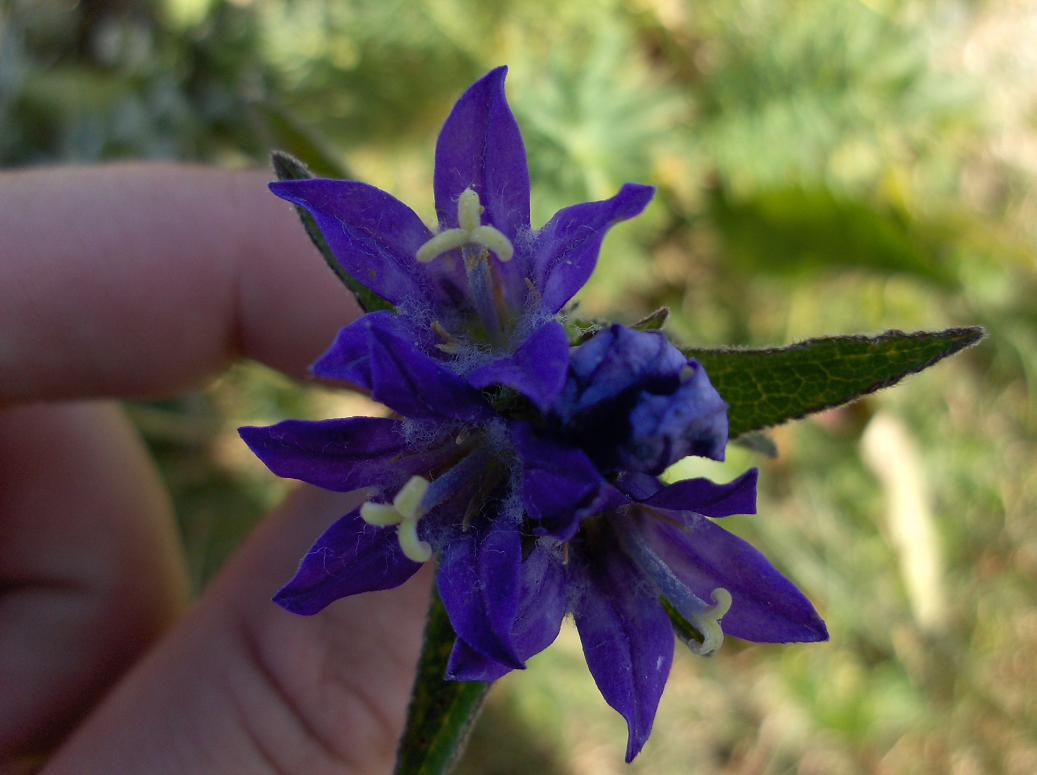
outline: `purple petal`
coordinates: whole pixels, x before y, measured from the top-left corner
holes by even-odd
[[[455,633],[481,653],[512,668],[524,668],[523,662],[512,643],[512,630],[518,610],[521,537],[518,526],[504,519],[493,519],[483,531],[473,526],[458,535],[444,547],[437,577],[438,589]]]
[[[568,338],[561,324],[553,320],[539,328],[525,340],[511,356],[501,358],[476,369],[467,376],[469,384],[480,389],[496,385],[503,385],[514,389],[531,400],[538,409],[545,412],[561,391],[565,383],[569,361],[569,349]]]
[[[492,413],[480,395],[460,378],[402,339],[383,330],[371,328],[371,353],[372,397],[404,415],[413,418],[449,418],[466,421],[472,421],[488,417]]]
[[[341,331],[331,349],[314,364],[313,370],[316,375],[352,381],[370,389],[372,397],[408,418],[446,418],[471,421],[488,417],[491,411],[479,393],[460,378],[423,352],[401,334],[405,329],[395,314],[379,312],[366,315]]]
[[[583,519],[625,502],[625,498],[603,478],[589,458],[579,449],[535,436],[529,426],[523,423],[514,423],[511,427],[512,441],[523,464],[523,499],[529,518],[540,522],[535,531],[564,541],[573,537]]]
[[[732,607],[721,622],[724,633],[749,641],[775,643],[826,641],[829,633],[812,605],[794,585],[773,567],[765,557],[748,543],[700,516],[686,512],[680,515],[686,526],[679,528],[649,517],[642,521],[642,530],[652,547],[678,578],[698,597],[708,601],[716,587],[726,588],[732,595]]]
[[[297,479],[329,490],[345,492],[364,487],[394,488],[412,475],[429,472],[443,456],[441,449],[416,449],[409,446],[401,431],[401,423],[390,419],[360,417],[312,422],[288,420],[269,427],[241,427],[238,432],[249,447],[272,472],[281,477]]]
[[[361,283],[389,301],[397,304],[409,298],[420,298],[427,294],[415,253],[433,235],[411,209],[387,193],[361,182],[318,179],[308,179],[270,183],[270,190],[279,197],[304,208],[312,214],[331,250],[347,272]]]
[[[274,601],[289,611],[304,615],[315,614],[337,599],[365,592],[394,588],[409,579],[422,566],[407,558],[401,551],[395,528],[383,528],[370,526],[359,517],[359,510],[354,510],[334,523],[318,540],[303,559],[295,577],[275,595]]]
[[[389,311],[377,311],[363,316],[340,330],[331,346],[311,367],[311,373],[323,379],[348,382],[368,390],[372,389],[370,332],[372,328],[387,332],[407,342],[414,341],[422,350],[429,351],[433,343],[429,332],[416,329],[409,318]]]
[[[727,484],[716,484],[705,478],[700,478],[681,481],[662,488],[642,501],[647,505],[668,510],[689,511],[709,517],[718,518],[738,514],[756,514],[756,489],[759,470],[754,468]]]
[[[533,281],[541,296],[545,310],[552,313],[558,311],[586,283],[594,268],[602,241],[610,227],[616,223],[636,216],[642,212],[655,193],[652,187],[628,183],[611,199],[572,206],[559,211],[537,235],[533,266]]]
[[[524,661],[530,659],[551,644],[557,637],[566,608],[565,572],[562,564],[552,551],[538,544],[520,566],[520,587],[518,612],[512,631],[512,640],[517,656]],[[492,682],[510,671],[510,667],[485,656],[458,637],[449,660],[446,675],[450,680]]]
[[[447,680],[491,683],[514,669],[483,655],[460,638],[456,638],[449,657],[445,675]]]
[[[632,500],[642,502],[647,500],[666,485],[655,476],[639,472],[622,471],[614,481],[615,486],[625,495]]]
[[[457,227],[457,200],[466,188],[471,187],[477,192],[484,208],[484,223],[492,224],[513,241],[520,232],[528,229],[530,188],[525,150],[519,129],[506,100],[505,89],[506,67],[498,67],[476,82],[462,95],[444,124],[437,142],[434,183],[437,214],[443,228]]]
[[[626,762],[632,761],[649,737],[657,708],[670,670],[674,648],[674,637],[670,621],[652,591],[646,589],[633,565],[618,550],[591,558],[589,565],[582,570],[582,592],[575,606],[574,616],[588,666],[606,702],[626,719],[629,731]]]

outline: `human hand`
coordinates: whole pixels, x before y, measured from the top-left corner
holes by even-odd
[[[390,768],[411,684],[431,576],[424,571],[403,588],[343,600],[320,616],[301,620],[270,603],[270,598],[321,529],[351,508],[357,499],[300,486],[248,541],[187,613],[183,563],[175,536],[170,501],[142,444],[113,399],[167,395],[200,383],[240,357],[253,358],[298,377],[357,309],[310,248],[292,212],[265,190],[263,174],[148,165],[9,173],[0,176],[0,549],[0,772],[20,772],[32,755],[51,750],[44,773],[150,773],[379,772]]]

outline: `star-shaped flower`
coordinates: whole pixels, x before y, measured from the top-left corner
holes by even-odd
[[[465,92],[444,124],[437,143],[434,188],[439,231],[432,233],[411,209],[387,193],[362,182],[312,179],[274,182],[270,189],[277,195],[311,212],[340,265],[352,276],[395,306],[397,314],[365,319],[344,330],[327,355],[313,366],[314,374],[331,379],[354,379],[345,364],[376,328],[409,340],[457,373],[478,390],[497,384],[513,388],[542,408],[550,404],[565,380],[568,340],[556,315],[591,276],[604,235],[614,223],[639,215],[653,196],[652,187],[626,183],[612,199],[570,206],[558,212],[541,230],[531,229],[529,176],[523,139],[505,97],[505,66],[489,72]]]
[[[589,667],[606,701],[627,718],[629,762],[646,742],[672,660],[675,630],[699,654],[717,649],[724,633],[767,643],[826,639],[825,627],[808,601],[755,550],[708,519],[755,512],[755,470],[725,486],[698,479],[665,486],[657,475],[686,454],[722,459],[727,440],[727,408],[700,364],[687,358],[659,332],[638,332],[614,324],[573,349],[556,314],[589,276],[608,225],[641,212],[652,190],[627,184],[612,200],[567,208],[536,233],[528,225],[528,180],[522,143],[503,95],[503,68],[471,86],[448,119],[437,148],[436,195],[441,231],[433,236],[403,204],[367,185],[345,181],[303,181],[275,184],[275,192],[310,210],[344,267],[397,307],[365,316],[343,330],[314,368],[317,375],[361,385],[402,419],[355,418],[317,422],[286,421],[268,428],[241,428],[242,438],[274,473],[340,492],[369,487],[373,496],[322,534],[275,601],[292,612],[314,614],[341,597],[400,585],[433,557],[438,561],[437,589],[457,637],[446,677],[489,682],[518,667],[552,643],[567,612],[574,616]]]

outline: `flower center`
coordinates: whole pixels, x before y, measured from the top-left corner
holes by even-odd
[[[495,254],[501,262],[508,262],[513,257],[513,246],[509,239],[495,227],[481,224],[481,214],[483,210],[477,192],[469,186],[460,196],[458,202],[458,219],[459,227],[445,230],[437,234],[420,247],[416,254],[417,261],[428,263],[443,254],[460,247],[477,246]]]
[[[510,261],[514,253],[512,242],[499,229],[481,223],[482,206],[476,191],[470,186],[459,196],[457,209],[458,227],[444,230],[435,235],[418,249],[416,257],[419,262],[427,263],[450,251],[461,248],[472,302],[489,338],[494,345],[503,345],[505,324],[508,317],[499,275],[490,260],[491,252],[501,263]]]
[[[465,455],[448,469],[431,480],[416,475],[411,477],[397,493],[391,503],[367,501],[360,508],[360,517],[370,525],[380,527],[397,526],[400,547],[405,556],[415,562],[424,563],[432,557],[432,546],[418,537],[417,528],[420,520],[448,500],[460,498],[469,500],[462,528],[467,530],[472,518],[480,512],[492,492],[502,481],[506,470],[487,447],[481,444]],[[456,442],[462,446],[469,440],[459,437]]]

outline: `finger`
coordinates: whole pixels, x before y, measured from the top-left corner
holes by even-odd
[[[139,441],[120,412],[112,405],[80,404],[10,409],[0,414],[0,687],[0,765],[18,755],[42,750],[54,744],[177,615],[185,600],[186,582],[178,555],[170,505]]]
[[[258,531],[221,574],[194,611],[148,658],[142,661],[51,762],[45,773],[117,772],[122,773],[265,773],[284,772],[369,774],[389,771],[413,678],[431,578],[428,568],[399,589],[344,599],[314,617],[297,617],[268,602],[281,581],[288,578],[314,537],[334,519],[355,506],[359,499],[302,487]]]
[[[0,176],[0,264],[4,269],[0,292],[0,402],[106,396],[145,396],[175,392],[217,373],[232,359],[242,354],[298,376],[326,346],[340,327],[358,314],[354,301],[322,262],[290,208],[267,191],[268,174],[158,165],[117,166],[6,173]]]

